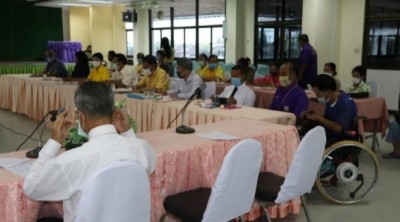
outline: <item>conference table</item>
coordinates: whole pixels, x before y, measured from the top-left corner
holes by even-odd
[[[194,126],[196,134],[178,134],[172,129],[138,133],[138,137],[145,139],[152,145],[157,157],[157,162],[155,170],[150,176],[151,194],[151,221],[156,222],[164,212],[162,202],[166,196],[201,187],[212,187],[225,156],[232,147],[241,140],[247,138],[252,138],[262,142],[263,158],[261,171],[270,171],[285,177],[299,142],[297,131],[294,126],[281,125],[247,119],[235,119]],[[62,204],[58,202],[39,202],[31,200],[22,193],[23,178],[4,169],[0,169],[0,193],[2,197],[0,201],[0,221],[15,222],[33,222],[37,217],[62,216]],[[289,212],[300,213],[301,201],[297,198],[284,204],[269,207],[270,217],[285,217]],[[218,131],[237,137],[237,139],[229,140],[211,140],[198,136],[199,133],[206,133],[213,131]],[[246,215],[247,220],[254,220],[260,216],[261,210],[257,204],[253,204],[251,212]],[[0,157],[24,157],[24,151],[0,154]]]
[[[77,82],[65,82],[60,79],[52,78],[45,80],[42,78],[34,78],[27,75],[4,75],[0,77],[0,93],[1,95],[0,108],[9,110],[13,112],[23,114],[37,121],[42,119],[44,115],[50,111],[62,107],[66,109],[71,118],[74,112],[74,93],[77,87]],[[295,117],[292,113],[281,112],[251,107],[242,107],[235,109],[224,109],[218,108],[210,109],[200,107],[197,99],[186,109],[184,124],[192,126],[197,124],[210,123],[226,120],[240,118],[245,118],[274,123],[295,125]],[[186,102],[178,99],[166,102],[147,99],[145,100],[127,98],[127,94],[116,94],[115,98],[118,103],[126,99],[126,110],[137,123],[137,132],[144,132],[163,129],[167,128],[171,119],[172,121]],[[170,126],[175,127],[182,124],[181,118],[177,118],[177,120]]]

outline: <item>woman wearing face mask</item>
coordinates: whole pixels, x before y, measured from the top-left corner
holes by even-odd
[[[347,93],[351,95],[352,97],[357,98],[364,98],[368,97],[371,90],[370,86],[365,83],[364,81],[366,74],[366,70],[364,67],[360,66],[356,66],[352,71],[352,83],[346,86],[345,91]]]
[[[324,70],[323,68],[324,73],[328,74],[335,80],[336,84],[337,87],[336,87],[339,92],[341,89],[341,85],[340,81],[336,78],[337,73],[336,68],[336,64],[332,62],[329,62],[324,65]]]
[[[203,53],[204,54],[200,54],[198,58],[198,63],[200,66],[196,71],[196,73],[200,75],[200,73],[205,72],[206,69],[208,68],[207,63],[208,59],[207,55]]]
[[[208,60],[208,65],[206,69],[203,70],[205,71],[201,71],[199,75],[203,78],[203,80],[207,82],[214,81],[219,81],[223,82],[224,80],[224,71],[220,65],[219,64],[218,57],[215,55],[210,55],[209,59]]]
[[[279,77],[280,87],[277,89],[272,102],[269,108],[273,110],[288,112],[292,113],[296,115],[296,117],[300,117],[300,114],[308,109],[308,98],[305,92],[302,88],[297,85],[297,81],[298,73],[297,69],[293,63],[284,63],[280,68],[279,73]]]
[[[269,69],[270,73],[261,78],[255,79],[253,83],[254,85],[258,85],[265,86],[263,85],[270,86],[278,87],[280,86],[279,79],[279,64],[277,63],[273,63],[269,65]]]
[[[253,90],[248,87],[245,82],[247,78],[245,71],[245,68],[239,65],[234,65],[236,66],[232,67],[231,74],[232,78],[231,79],[231,83],[232,85],[225,87],[224,91],[218,97],[227,98],[227,102],[229,105],[252,106],[254,106],[255,99],[255,95],[253,91]]]
[[[103,55],[100,53],[96,53],[92,55],[92,63],[94,68],[92,69],[87,78],[88,80],[93,81],[102,82],[110,80],[110,75],[108,70],[107,67],[105,67],[101,65],[103,61]]]
[[[333,78],[328,75],[318,75],[315,81],[312,85],[318,100],[326,100],[326,105],[324,115],[322,116],[315,113],[302,113],[301,117],[314,121],[325,128],[327,140],[326,147],[328,147],[334,143],[342,140],[346,137],[344,132],[358,129],[354,129],[355,125],[354,122],[356,119],[357,112],[357,108],[352,98],[348,95],[342,92],[336,90],[336,84]]]

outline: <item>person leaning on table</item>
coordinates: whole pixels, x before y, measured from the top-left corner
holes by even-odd
[[[133,86],[133,89],[137,91],[143,89],[143,88],[147,88],[147,90],[154,90],[154,92],[159,93],[166,94],[169,85],[167,73],[164,70],[157,66],[157,61],[155,57],[151,55],[148,55],[143,58],[143,66],[142,73],[144,76],[140,81],[139,83]]]
[[[23,186],[23,191],[25,195],[31,199],[41,201],[63,201],[63,205],[64,221],[69,222],[75,220],[76,213],[81,193],[80,190],[87,180],[91,178],[98,172],[107,165],[112,162],[122,160],[136,162],[144,168],[148,175],[152,173],[155,167],[156,162],[155,155],[150,144],[147,141],[137,138],[129,123],[127,114],[119,110],[114,110],[114,95],[110,87],[103,83],[87,81],[79,86],[75,94],[74,99],[76,110],[76,114],[79,118],[79,123],[78,127],[88,134],[88,142],[77,148],[60,153],[63,142],[67,136],[68,130],[73,121],[66,119],[67,111],[62,112],[57,118],[51,129],[51,137],[40,152],[38,158],[33,164],[28,174],[25,178]]]
[[[47,64],[42,74],[47,74],[48,76],[63,77],[63,78],[68,76],[68,74],[67,70],[65,66],[60,60],[56,58],[55,53],[53,50],[47,50],[45,53]]]
[[[94,68],[92,69],[87,78],[88,80],[93,81],[102,82],[110,80],[110,75],[108,70],[107,67],[106,67],[102,65],[103,59],[103,55],[100,53],[96,53],[92,55],[92,59],[93,61],[92,63]]]

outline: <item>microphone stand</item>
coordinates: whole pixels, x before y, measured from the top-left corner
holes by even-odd
[[[192,99],[190,100],[188,100],[188,101],[185,105],[182,110],[182,125],[176,128],[176,133],[185,134],[190,134],[195,132],[195,129],[188,126],[184,125],[185,113],[187,106],[194,100]]]
[[[42,143],[42,138],[44,130],[46,126],[49,122],[52,122],[56,120],[56,115],[58,114],[52,113],[50,114],[52,115],[50,119],[45,120],[41,126],[39,136],[39,143],[38,147],[35,148],[26,152],[26,157],[31,158],[38,158],[38,156],[43,146]]]

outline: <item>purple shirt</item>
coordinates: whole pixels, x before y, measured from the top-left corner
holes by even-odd
[[[307,111],[308,107],[308,98],[304,90],[296,84],[292,84],[294,85],[287,87],[289,88],[279,87],[277,90],[273,98],[273,100],[270,106],[270,109],[279,111],[290,112],[296,115],[298,118],[303,111]]]
[[[303,64],[308,64],[308,68],[304,71],[301,82],[300,80],[298,85],[305,89],[307,86],[307,84],[311,84],[315,79],[317,75],[317,53],[315,49],[309,43],[305,43],[300,53],[300,69]]]

